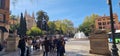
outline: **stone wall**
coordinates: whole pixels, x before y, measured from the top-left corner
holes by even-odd
[[[7,40],[7,45],[6,52],[10,52],[15,51],[18,49],[18,45],[19,37],[17,35],[11,34],[10,34]]]
[[[109,47],[108,42],[108,37],[105,31],[98,31],[100,30],[96,31],[90,35],[89,39],[90,41],[90,53],[96,54],[109,55],[110,55]]]

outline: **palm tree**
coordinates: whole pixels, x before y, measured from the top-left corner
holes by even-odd
[[[47,13],[42,10],[40,11],[38,11],[37,14],[38,17],[37,18],[38,21],[46,20],[47,22],[49,19],[49,18],[47,14]]]
[[[46,12],[45,12],[41,10],[42,11],[38,11],[37,14],[37,20],[36,18],[37,22],[37,27],[38,27],[43,30],[46,30],[47,26],[47,23],[49,19],[49,17]]]

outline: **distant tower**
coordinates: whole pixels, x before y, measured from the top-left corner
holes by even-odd
[[[24,17],[27,17],[28,13],[27,14],[27,10],[25,10]]]
[[[32,14],[33,19],[35,19],[34,12]]]
[[[35,26],[36,25],[35,20],[34,11],[31,16],[27,11],[28,10],[25,10],[24,14],[25,20],[26,18],[27,28],[28,30],[32,28],[31,27]]]
[[[32,21],[33,19],[33,26],[36,26],[36,22],[34,14],[34,11],[32,14],[32,19],[33,17]]]

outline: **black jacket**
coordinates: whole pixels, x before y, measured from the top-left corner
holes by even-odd
[[[24,39],[21,39],[20,41],[19,39],[18,48],[23,49],[25,49],[26,44]]]

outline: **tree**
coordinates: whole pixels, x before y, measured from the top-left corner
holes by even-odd
[[[11,15],[10,18],[10,20],[14,20],[12,22],[14,23],[10,24],[10,31],[14,32],[16,29],[17,31],[17,29],[19,25],[20,24],[13,22],[16,21],[17,21],[17,17],[15,15]]]
[[[10,25],[10,31],[14,32],[16,29],[17,31],[17,29],[19,26],[19,24],[13,24],[15,25]]]
[[[26,34],[27,29],[26,25],[26,21],[24,17],[23,18],[23,13],[21,13],[20,22],[20,26],[18,28],[17,32],[20,37],[27,35]]]
[[[41,29],[39,29],[39,28],[35,26],[33,27],[29,30],[28,30],[26,34],[30,36],[39,36],[43,34]]]
[[[47,25],[48,23],[48,30],[49,34],[55,34],[55,30],[57,30],[55,28],[56,26],[54,21],[48,21]]]
[[[46,12],[45,12],[41,10],[42,11],[38,11],[37,14],[37,27],[38,27],[43,30],[47,30],[48,25],[47,24],[47,23],[49,19],[49,17]]]
[[[73,22],[67,19],[64,19],[63,22],[66,26],[67,28],[68,33],[69,32],[73,32],[74,28]]]
[[[93,14],[90,16],[86,16],[83,23],[81,25],[80,24],[78,29],[83,32],[86,33],[84,34],[88,36],[91,32],[93,28],[91,28],[91,26],[95,26],[95,19],[99,16],[97,14]]]
[[[74,29],[73,24],[70,20],[66,19],[62,20],[59,20],[55,21],[55,25],[56,31],[60,34],[64,34],[65,35],[70,33],[71,32],[72,33]]]

